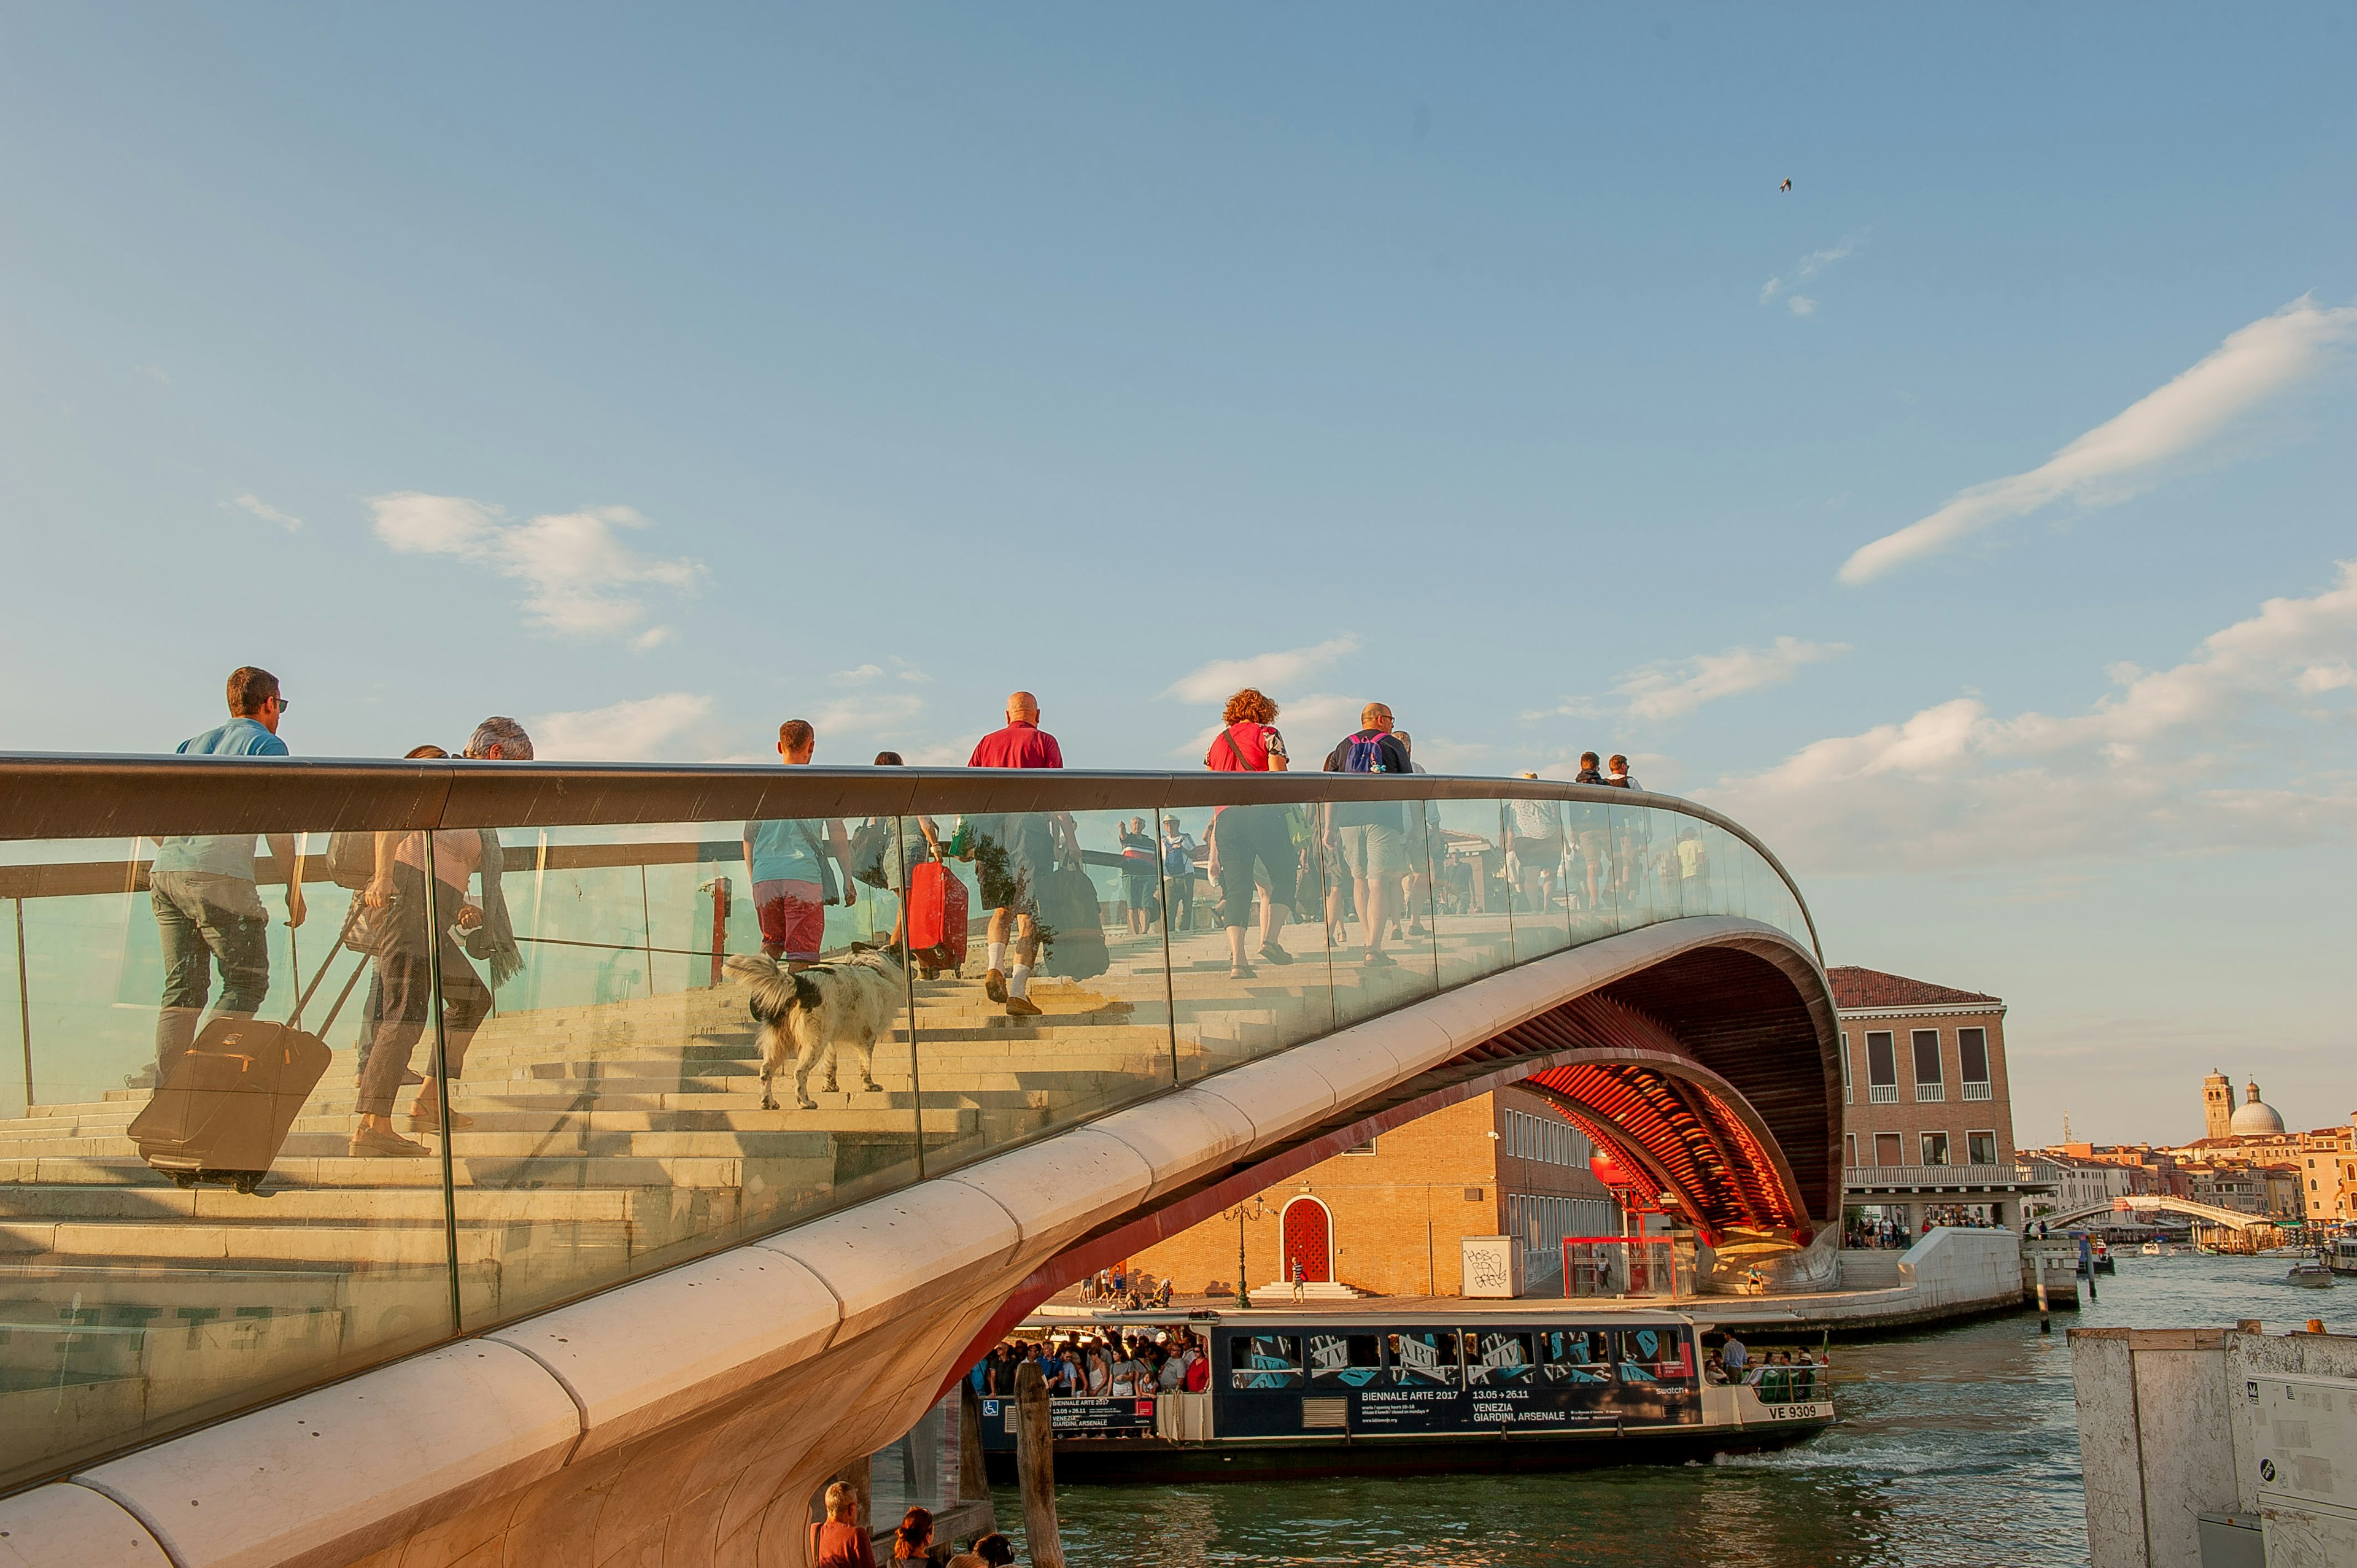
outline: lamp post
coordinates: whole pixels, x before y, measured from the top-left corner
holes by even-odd
[[[1252,1309],[1246,1273],[1245,1242],[1247,1223],[1265,1218],[1268,1211],[1261,1198],[1255,1195],[1248,1200],[1222,1212],[1221,1219],[1234,1219],[1239,1224],[1239,1250],[1238,1278],[1236,1285],[1236,1305],[1239,1310]]]

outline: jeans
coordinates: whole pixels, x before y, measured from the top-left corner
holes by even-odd
[[[359,1085],[355,1110],[363,1114],[391,1114],[404,1073],[410,1069],[414,1052],[431,1023],[433,994],[426,952],[404,949],[375,958],[358,1065]],[[443,1060],[435,1063],[429,1045],[425,1076],[452,1081],[460,1077],[470,1039],[490,1011],[492,995],[457,943],[445,933],[436,954],[442,987]]]
[[[158,1081],[193,1044],[210,995],[213,962],[218,961],[223,986],[213,1016],[250,1018],[258,1012],[268,990],[267,918],[253,883],[213,873],[161,871],[151,875],[151,903],[162,940],[165,977],[156,1031]]]

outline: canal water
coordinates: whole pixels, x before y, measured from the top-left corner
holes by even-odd
[[[1074,1568],[1201,1568],[1234,1564],[1365,1564],[1455,1568],[1563,1565],[1572,1568],[2061,1568],[2088,1562],[2066,1330],[2070,1326],[2222,1326],[2253,1316],[2279,1332],[2320,1316],[2334,1332],[2357,1332],[2357,1279],[2327,1292],[2284,1285],[2285,1261],[2130,1255],[2097,1284],[2101,1298],[2078,1314],[2056,1313],[2053,1336],[2041,1338],[2034,1313],[1834,1348],[1839,1425],[1808,1444],[1774,1454],[1673,1466],[1631,1466],[1562,1475],[1062,1488],[1059,1497],[1067,1556]],[[1019,1501],[1011,1487],[998,1489],[1000,1520],[1019,1522]]]

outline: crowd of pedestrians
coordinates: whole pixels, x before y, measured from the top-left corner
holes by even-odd
[[[1207,1391],[1211,1376],[1208,1348],[1200,1337],[1180,1326],[1123,1328],[1087,1327],[1056,1331],[1037,1341],[1008,1340],[990,1351],[968,1371],[974,1392],[984,1397],[1013,1397],[1019,1369],[1028,1362],[1037,1365],[1051,1398],[1144,1398],[1164,1393]]]
[[[1758,1389],[1762,1401],[1769,1403],[1803,1402],[1830,1397],[1830,1357],[1822,1346],[1813,1357],[1809,1349],[1775,1350],[1756,1359],[1732,1329],[1724,1336],[1718,1355],[1705,1359],[1704,1368],[1706,1380],[1715,1385],[1745,1384]]]
[[[371,969],[359,1053],[353,1155],[421,1158],[430,1152],[395,1124],[401,1090],[415,1087],[404,1114],[408,1133],[469,1126],[447,1092],[499,988],[524,968],[503,892],[504,848],[492,829],[334,835],[328,851],[336,874],[356,895],[337,943],[365,954]],[[1420,810],[1433,828],[1435,804],[1374,796],[1339,799],[1302,812],[1279,800],[1218,807],[1200,845],[1177,816],[1126,818],[1115,835],[1130,934],[1146,937],[1158,911],[1168,929],[1192,929],[1199,855],[1226,937],[1232,978],[1295,961],[1284,937],[1305,874],[1323,882],[1326,944],[1338,950],[1353,918],[1364,966],[1391,966],[1386,943],[1426,934],[1421,914],[1433,893],[1426,855],[1411,852]],[[1060,870],[1080,865],[1077,823],[1068,811],[970,814],[948,840],[930,817],[865,824],[866,867],[842,820],[748,821],[741,843],[763,951],[791,972],[820,961],[828,908],[856,906],[862,879],[878,886],[918,860],[954,855],[972,861],[987,919],[984,991],[1013,1017],[1039,1015],[1028,991],[1041,955],[1041,894]],[[295,838],[264,834],[272,868],[265,874],[251,834],[162,836],[150,868],[151,904],[162,945],[164,979],[156,1027],[156,1082],[164,1083],[210,1019],[253,1019],[273,989],[262,885],[283,883],[287,926],[302,927],[308,912]],[[227,679],[227,721],[180,744],[181,755],[288,757],[280,731],[290,700],[271,671],[248,665]],[[1567,841],[1552,811],[1518,814],[1505,834],[1510,879],[1527,898],[1554,902],[1585,860],[1587,893],[1596,897],[1599,846]],[[1228,698],[1203,766],[1220,772],[1285,772],[1292,766],[1275,700],[1249,686]],[[1375,702],[1322,758],[1326,772],[1394,776],[1423,772],[1389,705]],[[967,764],[975,768],[1062,768],[1061,746],[1041,725],[1038,697],[1018,690],[1006,699],[1004,725],[975,744]],[[493,715],[478,726],[460,755],[475,760],[530,760],[532,737],[514,719]],[[796,717],[780,725],[776,746],[783,766],[810,766],[820,743],[814,725]],[[1581,779],[1635,789],[1625,757],[1583,756]],[[414,1060],[434,1013],[437,983],[442,1022],[440,1059]],[[411,749],[413,759],[449,756],[430,744]],[[1703,849],[1698,840],[1678,853],[1693,865]]]

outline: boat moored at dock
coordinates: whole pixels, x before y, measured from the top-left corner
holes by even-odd
[[[1051,1401],[1057,1477],[1078,1481],[1206,1479],[1573,1468],[1627,1463],[1657,1463],[1781,1445],[1810,1437],[1834,1422],[1826,1367],[1805,1361],[1756,1368],[1756,1381],[1723,1381],[1703,1358],[1695,1319],[1666,1311],[1577,1317],[1526,1304],[1499,1304],[1395,1321],[1363,1312],[1126,1314],[1031,1322],[1015,1337],[1070,1345],[1093,1337],[1193,1342],[1207,1358],[1208,1384],[1198,1392],[1103,1393]],[[985,1396],[982,1421],[985,1452],[995,1474],[1013,1471],[1015,1400]]]

